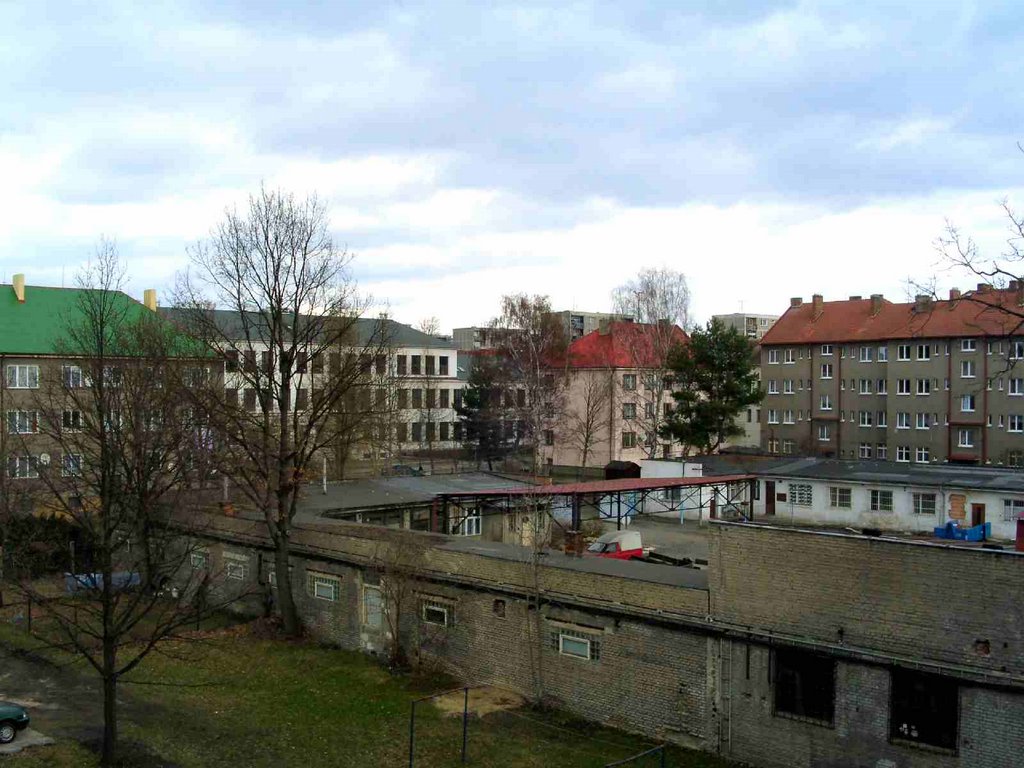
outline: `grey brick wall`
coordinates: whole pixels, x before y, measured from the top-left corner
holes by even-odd
[[[721,645],[721,698],[715,703],[721,708],[726,726],[719,735],[723,755],[764,766],[826,768],[865,766],[892,768],[945,768],[974,766],[988,768],[1017,765],[1024,750],[1024,696],[969,686],[960,687],[958,743],[956,754],[889,740],[890,671],[885,667],[839,662],[836,671],[836,706],[833,726],[815,724],[773,714],[773,694],[769,666],[770,648],[762,645],[725,641]]]

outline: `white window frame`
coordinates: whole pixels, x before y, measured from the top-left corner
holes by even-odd
[[[793,348],[788,348],[784,350],[783,364],[795,364],[795,354]]]
[[[859,458],[864,459],[868,459],[872,458],[872,445],[869,443],[860,443],[858,451]]]
[[[779,424],[778,413],[777,409],[767,409],[767,424]]]
[[[9,410],[7,413],[7,433],[13,435],[36,434],[39,432],[39,412],[32,410]]]
[[[858,418],[859,420],[858,425],[861,427],[873,427],[873,411],[859,411]]]
[[[83,457],[81,453],[64,453],[61,457],[61,477],[78,477],[82,476]]]
[[[927,430],[931,428],[930,418],[930,414],[926,412],[918,412],[916,415],[916,419],[915,428],[918,430]]]
[[[961,396],[961,413],[973,413],[976,409],[976,396],[972,394],[966,394]]]
[[[876,445],[875,454],[876,458],[880,460],[887,460],[887,443],[880,443]]]
[[[768,381],[768,395],[775,395],[779,394],[778,380],[773,379]]]
[[[1018,414],[1011,414],[1007,416],[1006,427],[1007,431],[1015,433],[1024,432],[1024,415]]]
[[[843,509],[850,509],[852,506],[852,487],[829,486],[829,490],[830,508]],[[844,501],[844,494],[845,496],[845,504]]]
[[[977,343],[976,339],[972,338],[961,338],[960,352],[975,352],[977,349]]]
[[[930,450],[926,447],[920,446],[916,448],[915,455],[915,461],[918,463],[930,463]]]
[[[907,378],[897,379],[897,395],[906,396],[910,395],[912,390],[911,379]]]
[[[382,630],[384,626],[384,596],[382,588],[378,585],[364,583],[362,586],[361,603],[361,614],[362,624],[373,630]],[[369,604],[367,596],[375,592],[376,594],[377,623],[372,623],[369,618],[370,616]]]
[[[833,368],[831,363],[822,363],[820,369],[820,376],[821,380],[831,380],[833,377]]]
[[[929,361],[931,358],[931,344],[917,344],[917,361]]]
[[[818,438],[819,442],[829,442],[831,438],[830,437],[830,432],[829,425],[825,424],[820,424],[818,430]]]
[[[975,360],[961,360],[961,378],[972,379],[976,377],[976,372],[977,368]]]
[[[783,381],[783,394],[794,394],[794,384],[792,379],[787,379]]]
[[[768,350],[768,364],[779,364],[779,350],[777,349],[773,348]]]
[[[915,492],[912,495],[912,513],[916,515],[922,515],[935,516],[938,508],[936,495],[935,493]],[[930,510],[925,509],[930,503]]]
[[[878,379],[876,385],[876,393],[879,395],[887,395],[887,380],[883,378],[884,379]]]
[[[1007,393],[1008,391],[1008,396],[1024,396],[1024,378],[1010,378]]]
[[[911,344],[899,344],[897,352],[898,350],[897,361],[910,361],[911,357]]]
[[[877,362],[887,363],[888,359],[888,348],[885,346],[879,346],[877,349]]]
[[[927,396],[931,394],[931,378],[918,378],[917,383],[916,392],[917,396]]]
[[[39,366],[27,364],[10,364],[6,366],[6,385],[8,389],[38,389],[39,385]]]
[[[830,411],[833,409],[831,397],[829,394],[822,394],[820,397],[820,410],[825,411]]]
[[[209,567],[210,557],[209,551],[204,549],[195,549],[190,554],[190,565],[192,569],[199,570],[205,569]]]
[[[877,512],[889,513],[893,512],[893,491],[881,489],[872,489],[870,492],[870,511]]]
[[[910,429],[909,420],[910,412],[897,412],[896,429],[901,430]]]
[[[859,379],[859,394],[864,395],[868,395],[872,394],[871,389],[871,379]]]
[[[821,356],[834,356],[834,346],[831,344],[821,344]]]
[[[339,602],[341,594],[341,577],[327,573],[312,571],[307,571],[307,590],[309,595],[314,599],[332,602]]]
[[[974,439],[974,430],[971,428],[962,428],[958,430],[958,447],[965,448],[975,448]]]
[[[225,563],[225,575],[226,579],[237,580],[244,580],[248,574],[248,565],[244,562],[234,560],[230,560]]]
[[[7,466],[6,470],[10,479],[34,479],[39,477],[38,464],[38,456],[21,454],[22,455],[9,455],[7,458]]]
[[[901,463],[910,463],[910,446],[897,446],[896,462]]]
[[[1014,522],[1019,519],[1024,515],[1024,499],[1017,499],[1003,498],[1003,522]]]
[[[421,601],[420,612],[420,618],[423,623],[435,626],[448,627],[452,625],[451,604],[434,599],[425,598]],[[437,620],[439,613],[441,621]]]
[[[76,365],[62,365],[62,380],[66,388],[70,389],[81,388],[85,386],[85,377],[81,367]]]

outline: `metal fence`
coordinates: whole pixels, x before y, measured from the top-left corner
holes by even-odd
[[[411,702],[410,709],[409,734],[409,757],[408,764],[409,768],[415,768],[416,748],[416,705],[428,701],[460,691],[463,693],[462,731],[461,750],[461,763],[465,764],[467,760],[468,732],[468,703],[470,686],[460,687],[422,697]]]
[[[655,768],[666,768],[666,754],[664,745],[660,745],[627,758],[614,762],[605,764],[605,768]]]

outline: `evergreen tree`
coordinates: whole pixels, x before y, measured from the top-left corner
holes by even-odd
[[[713,453],[728,439],[742,434],[743,430],[736,420],[746,407],[759,403],[763,396],[757,376],[753,347],[749,340],[733,328],[728,328],[717,321],[712,321],[705,328],[693,330],[688,344],[675,350],[669,361],[673,383],[674,408],[661,430],[661,436],[702,452]]]
[[[498,356],[484,354],[475,358],[462,398],[462,404],[455,409],[463,427],[463,443],[469,456],[479,465],[484,461],[492,471],[494,462],[503,460],[517,448],[510,413],[505,407],[505,391],[508,385],[506,367]]]

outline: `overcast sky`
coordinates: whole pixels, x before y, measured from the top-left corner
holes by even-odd
[[[697,318],[740,310],[781,314],[791,296],[883,293],[902,300],[907,278],[937,273],[933,243],[948,216],[997,251],[1006,236],[997,203],[1005,196],[1024,204],[1024,157],[1015,145],[1024,135],[1021,75],[1022,21],[1016,4],[942,3],[900,4],[610,3],[275,2],[209,3],[0,2],[0,278],[26,271],[29,284],[68,284],[101,235],[115,238],[130,265],[132,293],[156,286],[164,297],[191,244],[263,180],[302,194],[315,191],[328,201],[337,238],[356,254],[355,271],[362,286],[408,323],[436,314],[443,328],[487,322],[504,291],[548,293],[557,308],[608,309],[610,290],[644,266],[670,266],[688,274]],[[940,285],[969,284],[965,277],[939,273]]]

